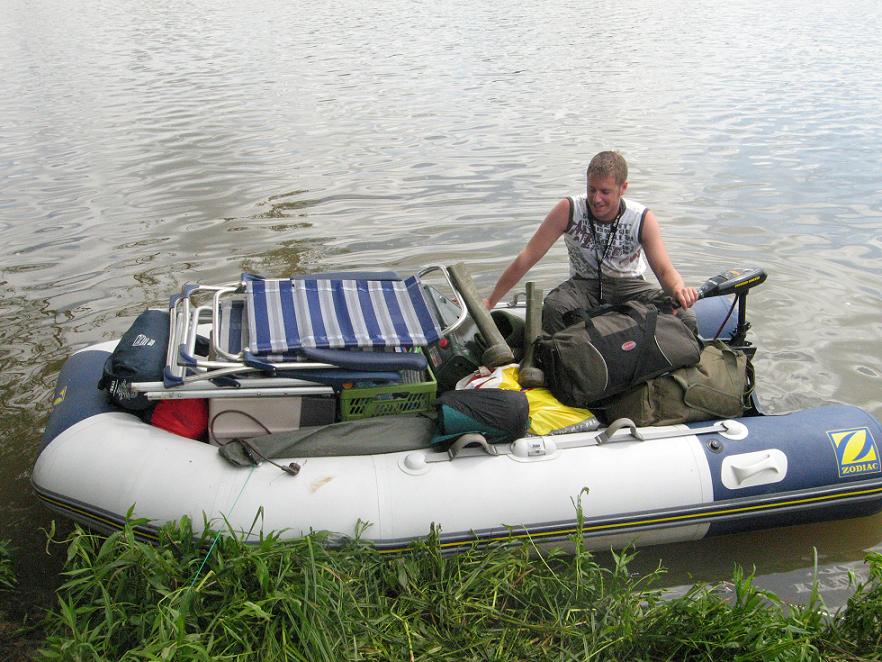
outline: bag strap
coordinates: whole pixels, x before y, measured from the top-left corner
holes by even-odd
[[[746,384],[744,392],[742,394],[742,405],[745,409],[749,409],[752,405],[752,395],[755,388],[755,371],[749,354],[741,350],[733,348],[728,345],[723,341],[714,339],[713,344],[717,345],[726,356],[731,355],[733,360],[737,363],[739,356],[743,356],[745,360],[745,380]]]
[[[567,327],[582,321],[588,323],[590,319],[607,313],[617,311],[625,306],[622,305],[608,304],[603,304],[591,309],[581,308],[575,309],[568,311],[563,314],[563,322]]]
[[[572,323],[576,321],[584,321],[586,328],[590,330],[594,328],[593,318],[615,312],[626,315],[632,319],[638,326],[642,325],[643,319],[640,311],[633,306],[626,303],[624,304],[606,304],[590,309],[578,309],[567,312],[564,317]],[[653,306],[648,306],[647,319],[652,315],[657,318],[658,309]],[[655,322],[652,323],[653,335],[655,328]]]
[[[746,355],[746,367],[747,387],[745,390],[743,397],[743,404],[746,410],[752,406],[752,396],[755,389],[755,370],[749,355]]]

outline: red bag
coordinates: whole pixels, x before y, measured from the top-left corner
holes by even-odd
[[[171,399],[159,401],[154,410],[151,419],[151,424],[157,427],[184,437],[197,440],[202,440],[207,432],[208,422],[208,405],[206,399]]]

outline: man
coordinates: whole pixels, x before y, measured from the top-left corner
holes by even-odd
[[[688,310],[698,298],[697,290],[687,286],[671,262],[662,238],[659,224],[653,212],[638,203],[623,197],[628,185],[626,160],[616,152],[605,151],[597,154],[590,162],[587,172],[587,193],[563,199],[550,211],[526,246],[502,274],[485,304],[491,308],[543,257],[559,237],[564,236],[570,259],[570,278],[548,294],[543,307],[542,326],[549,334],[565,328],[564,315],[571,310],[590,308],[607,303],[616,304],[631,300],[664,305],[668,296],[680,305],[680,318],[695,332],[696,326],[694,311]],[[661,290],[644,279],[647,262],[661,285]]]

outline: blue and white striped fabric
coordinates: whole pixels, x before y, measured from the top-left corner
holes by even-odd
[[[310,278],[296,279],[265,279],[247,276],[246,289],[249,352],[258,356],[284,353],[301,348],[353,348],[412,347],[425,346],[439,339],[440,329],[426,302],[420,282],[415,276],[404,280],[359,280]]]
[[[217,344],[222,350],[235,355],[241,352],[243,348],[247,343],[247,338],[244,334],[245,330],[244,323],[244,300],[225,300],[220,303],[220,316],[216,323],[215,330]]]

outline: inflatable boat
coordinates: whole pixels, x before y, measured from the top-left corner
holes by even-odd
[[[685,541],[745,530],[870,515],[882,511],[882,474],[879,451],[882,428],[874,417],[855,406],[829,405],[782,415],[763,415],[755,400],[742,417],[642,429],[623,419],[594,430],[528,435],[497,445],[471,435],[441,446],[410,435],[406,426],[434,407],[434,397],[499,349],[471,324],[468,307],[417,281],[439,323],[409,332],[422,351],[365,352],[369,364],[379,354],[394,356],[399,368],[388,382],[364,376],[376,368],[328,363],[333,347],[312,347],[298,360],[261,330],[259,309],[225,325],[237,308],[257,307],[265,283],[241,283],[225,288],[186,287],[171,300],[163,380],[136,384],[134,390],[152,402],[194,399],[208,401],[213,421],[229,421],[211,431],[209,440],[186,438],[146,422],[143,412],[124,410],[97,386],[118,343],[102,343],[72,354],[59,374],[53,406],[32,476],[32,487],[47,507],[99,531],[120,529],[127,517],[144,518],[136,531],[146,539],[155,539],[158,527],[187,515],[196,528],[206,525],[248,537],[275,530],[288,539],[321,529],[342,540],[357,536],[384,551],[401,551],[435,527],[445,550],[528,538],[543,546],[571,542],[579,532],[593,549]],[[712,293],[696,305],[702,338],[719,337],[748,350],[746,308],[751,273],[731,272],[710,280]],[[290,454],[239,466],[220,453],[230,440],[321,428],[331,435],[348,420],[370,423],[358,441],[295,446]],[[285,294],[314,312],[333,299],[342,308],[347,289],[322,295],[324,285],[291,281],[296,292]],[[517,298],[493,311],[492,319],[508,345],[504,321],[531,315]],[[376,287],[394,309],[408,296],[404,284],[392,294],[388,283]],[[326,335],[340,337],[360,325],[347,318]],[[264,358],[272,353],[282,370],[268,369]],[[200,292],[211,300],[202,307],[193,302]],[[468,287],[452,282],[468,304]],[[418,318],[424,300],[404,317]],[[232,344],[217,340],[226,333],[237,338]],[[414,353],[427,358],[424,371]],[[199,348],[207,334],[211,347]]]

